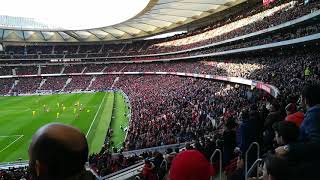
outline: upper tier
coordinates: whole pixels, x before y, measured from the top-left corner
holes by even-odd
[[[184,57],[192,55],[204,54],[248,47],[272,43],[299,38],[306,36],[317,34],[319,30],[320,3],[316,2],[306,5],[293,0],[292,2],[276,5],[267,9],[261,7],[241,15],[233,17],[233,19],[228,21],[224,21],[208,27],[170,38],[152,40],[136,41],[131,43],[109,44],[84,44],[72,45],[68,44],[62,45],[48,45],[6,46],[5,50],[1,56],[1,59],[13,59],[17,60],[26,59],[30,59],[34,60],[72,58],[89,59],[93,59],[102,57],[110,59],[124,59],[128,60],[147,59],[158,59],[158,55],[163,58],[178,57]]]

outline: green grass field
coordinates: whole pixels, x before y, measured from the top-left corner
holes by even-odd
[[[127,126],[129,121],[124,114],[128,111],[128,107],[120,93],[104,92],[97,93],[64,94],[58,95],[34,96],[0,97],[0,162],[9,162],[19,160],[17,159],[28,160],[27,152],[32,136],[38,128],[48,123],[55,122],[59,122],[72,125],[79,128],[87,137],[91,153],[99,152],[104,141],[109,125],[113,128],[115,133],[112,139],[116,144],[120,144],[124,141],[125,133],[120,129],[120,125]],[[79,101],[80,106],[76,105]],[[82,106],[82,111],[79,110]],[[32,114],[35,110],[35,115]],[[56,116],[59,112],[59,117]]]
[[[124,142],[126,133],[125,133],[123,129],[119,128],[122,126],[124,129],[124,127],[128,127],[128,107],[126,103],[124,98],[121,93],[115,93],[114,106],[112,120],[110,125],[114,132],[112,137],[111,140],[112,141],[114,142],[114,147],[119,148],[122,146],[122,142]]]

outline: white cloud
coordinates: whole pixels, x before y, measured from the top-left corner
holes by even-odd
[[[134,16],[146,7],[149,0],[5,0],[0,2],[0,15],[6,15],[10,16],[34,18],[46,23],[67,29],[80,29],[101,27],[116,24],[124,21]]]

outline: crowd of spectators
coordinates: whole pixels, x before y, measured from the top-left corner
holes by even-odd
[[[64,91],[68,92],[69,91],[77,91],[86,90],[93,77],[89,76],[73,76],[70,78],[72,78],[69,84],[65,87]]]
[[[95,80],[92,83],[91,87],[88,88],[91,90],[95,90],[102,91],[108,88],[112,88],[112,86],[117,76],[113,75],[100,75],[102,76],[97,76]]]
[[[46,78],[46,82],[41,86],[40,90],[45,90],[60,91],[64,86],[65,85],[68,78],[68,77],[63,76],[59,76],[57,77],[48,77]]]
[[[64,73],[80,73],[85,70],[84,67],[85,69],[85,65],[81,64],[82,65],[69,65],[65,66],[65,68],[63,72]]]
[[[64,70],[69,72],[80,73],[85,69],[91,72],[100,72],[104,69],[104,72],[160,72],[158,71],[167,72],[175,72],[194,73],[242,77],[278,85],[281,90],[284,90],[281,84],[289,85],[285,83],[290,81],[291,79],[282,80],[272,79],[273,76],[277,75],[282,78],[290,78],[290,76],[282,76],[277,74],[288,71],[288,66],[290,63],[292,67],[298,67],[294,69],[289,68],[289,71],[294,72],[300,77],[303,73],[300,69],[306,68],[309,66],[317,65],[316,61],[319,57],[316,52],[289,55],[285,54],[280,54],[276,56],[271,56],[249,57],[240,59],[236,58],[221,59],[201,61],[177,62],[142,63],[128,64],[112,64],[104,65],[106,64],[92,65],[71,65],[68,69],[74,68],[74,70]],[[65,84],[67,77],[48,77],[46,82],[41,89],[49,89],[57,84],[58,89]],[[111,85],[115,77],[109,78],[109,76],[100,76],[98,75],[91,89],[95,89],[98,85],[97,89],[103,89],[109,86],[102,87],[105,80],[101,79],[103,77],[109,79],[107,84]],[[60,73],[62,69],[62,66],[53,66],[40,67],[42,74],[51,73]],[[57,79],[62,79],[56,82],[49,80],[52,78]],[[31,71],[26,74],[36,74],[36,71]],[[315,71],[317,74],[319,66],[315,66]],[[279,71],[279,67],[283,67],[285,68]],[[21,66],[22,70],[26,67]],[[35,65],[32,69],[37,68]],[[12,67],[6,67],[3,69],[10,68]],[[87,81],[85,85],[89,85]],[[50,86],[51,83],[55,83]],[[88,79],[90,82],[91,78]],[[11,88],[12,84],[9,85]],[[47,70],[52,69],[54,70]]]
[[[3,180],[28,180],[29,175],[28,171],[28,167],[20,167],[18,168],[1,169],[0,172],[0,179]]]
[[[0,67],[0,75],[12,75],[12,68],[11,67],[1,66]]]
[[[15,92],[21,94],[25,93],[29,93],[31,94],[35,92],[39,88],[41,80],[42,80],[41,77],[38,77],[34,78],[20,78],[16,80],[20,80],[18,82],[12,90],[12,92]]]
[[[190,141],[198,135],[208,134],[212,130],[211,121],[205,121],[204,112],[212,112],[215,108],[215,113],[213,117],[220,115],[224,108],[237,104],[241,104],[246,100],[240,95],[245,95],[246,87],[239,87],[235,89],[227,85],[207,80],[170,76],[143,76],[139,77],[125,77],[120,79],[116,86],[121,89],[131,97],[131,103],[133,108],[132,115],[132,119],[126,142],[125,150],[139,149],[143,148]],[[231,96],[230,93],[236,93],[238,97],[238,101],[230,102],[230,104],[223,105],[219,102],[224,102],[227,98]]]
[[[106,66],[105,64],[87,64],[84,73],[93,72],[102,72],[102,70],[104,70]]]
[[[9,92],[13,85],[14,81],[14,79],[10,79],[12,78],[8,79],[0,79],[1,88],[0,89],[0,94],[4,95],[9,93]]]
[[[41,70],[41,74],[57,74],[61,72],[62,70],[62,66],[60,65],[51,65],[49,66],[40,66]]]
[[[13,68],[15,69],[17,75],[24,75],[37,74],[38,72],[38,66],[21,66]]]

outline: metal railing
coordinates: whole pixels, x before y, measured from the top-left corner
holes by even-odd
[[[161,164],[160,167],[160,168],[164,168],[167,172],[168,170],[168,164],[166,160],[164,159]]]
[[[262,162],[262,159],[260,158],[258,158],[253,164],[246,174],[248,178],[248,176],[250,176],[254,169],[257,167],[257,174],[256,175],[258,180],[259,176],[259,167],[256,166],[260,165],[258,164]]]
[[[213,159],[218,152],[219,154],[219,180],[222,180],[222,153],[220,149],[216,149],[213,153],[210,158],[210,163],[213,164]],[[211,180],[215,179],[213,178],[215,177],[211,177]]]
[[[167,145],[153,147],[142,149],[127,151],[122,152],[122,154],[125,158],[126,157],[134,155],[139,155],[145,152],[153,152],[157,151],[158,152],[163,153],[169,148],[173,148],[171,149],[177,148],[182,149],[180,148],[185,147],[186,143],[188,143],[188,142],[184,142],[184,143],[171,144]],[[121,153],[114,153],[111,155],[118,155]],[[191,142],[189,142],[189,143],[193,143]]]
[[[245,180],[249,179],[248,178],[248,155],[250,151],[251,151],[254,146],[256,146],[257,150],[257,159],[261,158],[260,157],[260,145],[256,142],[252,142],[254,143],[251,143],[245,154]]]
[[[104,180],[109,179],[125,179],[129,177],[133,177],[138,174],[139,174],[142,169],[143,169],[144,163],[143,161],[138,163],[121,170],[105,176],[104,177],[100,177],[100,179]]]

